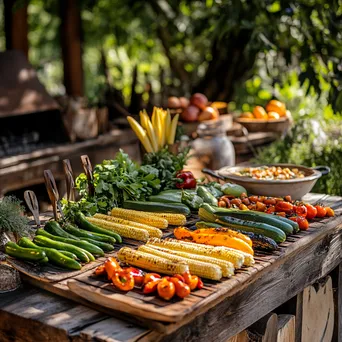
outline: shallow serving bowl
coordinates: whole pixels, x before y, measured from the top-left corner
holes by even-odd
[[[290,124],[290,120],[286,117],[284,117],[276,120],[248,119],[246,118],[236,118],[235,121],[247,128],[248,132],[277,132],[281,133],[285,131],[289,128]]]
[[[262,165],[249,165],[230,167],[224,167],[214,173],[222,180],[226,182],[232,182],[241,185],[246,188],[249,194],[277,197],[283,197],[289,195],[294,199],[300,199],[312,189],[317,181],[322,175],[326,175],[330,172],[330,168],[326,166],[320,166],[313,168],[292,164],[267,164],[267,166],[279,166],[283,168],[291,168],[289,169],[297,168],[301,171],[303,171],[305,176],[302,178],[298,178],[286,180],[260,180],[248,177],[240,176],[233,174],[234,172],[239,171],[248,167],[253,167],[264,166]]]

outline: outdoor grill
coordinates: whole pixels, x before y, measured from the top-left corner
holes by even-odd
[[[133,152],[136,148],[136,138],[130,133],[117,129],[113,129],[109,132],[92,139],[71,143],[69,132],[64,126],[63,113],[58,104],[48,93],[44,87],[39,81],[36,73],[22,52],[15,50],[0,53],[0,186],[0,197],[6,193],[44,183],[43,174],[44,169],[51,169],[58,181],[63,178],[62,160],[67,158],[71,160],[75,173],[82,172],[82,167],[79,158],[82,154],[88,154],[93,163],[100,162],[103,155],[113,156],[120,147],[127,149],[133,146]]]
[[[64,128],[60,110],[57,103],[47,92],[43,86],[39,81],[35,72],[26,59],[23,53],[15,50],[11,50],[0,54],[0,158],[4,158],[21,154],[29,153],[42,148],[51,147],[61,143],[68,142],[68,137]]]

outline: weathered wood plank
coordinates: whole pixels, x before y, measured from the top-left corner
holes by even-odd
[[[247,287],[242,286],[235,291],[230,290],[230,296],[205,313],[193,318],[191,324],[184,325],[179,330],[165,338],[165,341],[182,340],[186,337],[188,341],[202,340],[211,341],[218,341],[226,339],[241,331],[260,318],[294,296],[306,286],[325,275],[340,263],[341,259],[340,251],[342,247],[342,233],[339,226],[329,233],[330,238],[326,240],[324,231],[318,231],[310,243],[302,244],[295,253],[291,252],[284,257],[277,260],[270,266],[262,270],[257,274],[258,278]],[[219,316],[221,325],[214,325]],[[209,324],[212,329],[205,329]]]

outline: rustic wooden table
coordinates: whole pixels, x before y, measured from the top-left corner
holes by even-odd
[[[116,318],[86,306],[60,297],[26,284],[19,290],[12,293],[0,295],[0,341],[59,341],[205,341],[223,341],[243,330],[273,310],[297,295],[307,286],[315,282],[337,268],[341,262],[342,234],[342,198],[315,194],[310,194],[304,199],[311,202],[319,201],[336,209],[336,217],[311,224],[309,231],[300,233],[296,240],[284,245],[274,257],[269,257],[267,265],[256,263],[248,272],[253,275],[242,281],[240,285],[227,290],[227,294],[219,297],[208,306],[180,322],[168,325],[163,323],[167,330],[167,334],[153,329],[139,326],[136,320],[130,322],[130,317],[125,314],[119,314]],[[337,317],[338,336],[342,336],[341,324],[342,316],[339,311]],[[338,310],[342,307],[341,284],[338,288],[339,301]],[[339,280],[342,280],[342,272],[339,270]],[[238,282],[243,277],[235,276]]]

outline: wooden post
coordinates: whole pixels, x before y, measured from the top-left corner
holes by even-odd
[[[6,45],[7,50],[15,49],[23,51],[26,57],[28,57],[28,34],[27,11],[27,3],[20,4],[20,6],[15,5],[15,0],[5,0],[4,3],[5,29]]]
[[[66,89],[66,93],[71,96],[84,96],[83,79],[82,52],[81,45],[81,19],[79,1],[75,0],[60,0],[61,28],[61,41],[62,53],[64,68],[64,84]]]

